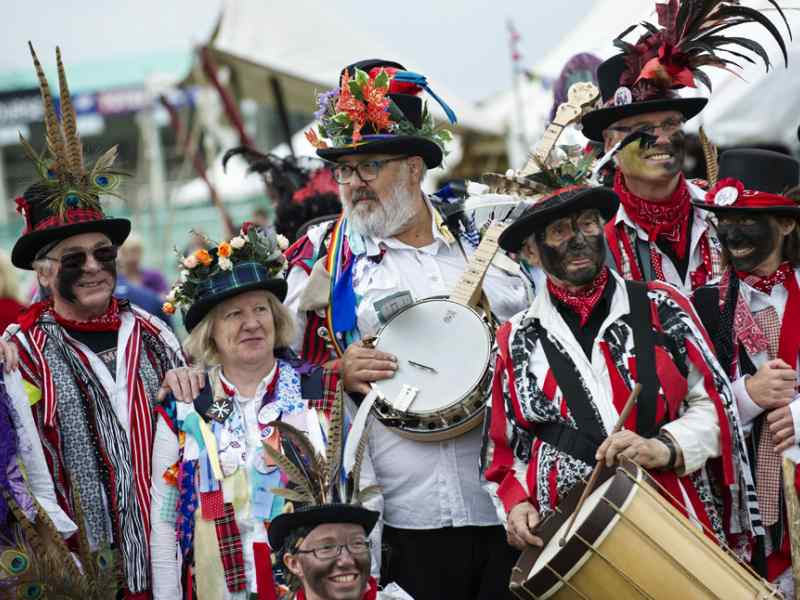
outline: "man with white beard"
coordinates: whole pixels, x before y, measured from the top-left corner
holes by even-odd
[[[340,87],[320,96],[319,133],[306,133],[320,157],[332,162],[344,211],[340,220],[313,228],[287,252],[290,261],[288,305],[295,310],[302,334],[295,345],[304,358],[318,362],[339,361],[345,388],[353,397],[370,392],[370,383],[392,377],[397,369],[397,358],[370,348],[360,340],[372,336],[400,309],[426,297],[449,295],[465,270],[468,258],[475,250],[464,230],[451,232],[420,187],[427,170],[441,165],[447,132],[436,128],[418,93],[429,91],[426,79],[389,60],[365,60],[343,69]],[[369,450],[384,498],[383,539],[390,550],[383,566],[383,581],[395,581],[417,600],[449,598],[478,599],[512,598],[507,587],[514,558],[477,470],[482,437],[479,428],[443,442],[417,442],[403,437],[376,421],[370,427]],[[527,305],[523,279],[491,267],[483,284],[495,317],[502,322]],[[434,96],[454,122],[451,109]]]

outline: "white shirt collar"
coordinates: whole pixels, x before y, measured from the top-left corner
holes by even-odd
[[[219,375],[222,382],[229,388],[235,391],[235,398],[242,402],[248,402],[254,399],[263,397],[268,387],[272,383],[277,371],[277,361],[276,359],[271,370],[263,379],[262,379],[257,387],[255,394],[251,397],[245,396],[240,393],[237,387],[226,378],[221,368],[219,374]]]

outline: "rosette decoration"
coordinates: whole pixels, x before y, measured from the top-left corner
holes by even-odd
[[[742,66],[741,60],[753,63],[760,59],[768,71],[771,67],[769,55],[761,44],[749,38],[728,36],[726,32],[732,27],[749,23],[760,24],[775,39],[788,67],[788,57],[786,44],[778,28],[760,11],[733,1],[711,0],[671,0],[656,4],[658,26],[648,22],[633,25],[624,31],[613,43],[625,54],[625,67],[619,84],[630,88],[634,101],[643,101],[665,95],[663,91],[696,86],[698,81],[711,91],[712,85],[708,75],[701,70],[707,66],[731,71]],[[639,26],[647,30],[634,45],[622,39]],[[791,37],[791,30],[782,9],[775,0],[767,0],[783,20]]]

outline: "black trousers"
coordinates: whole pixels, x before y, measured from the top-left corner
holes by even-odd
[[[474,526],[428,530],[405,530],[385,526],[383,534],[384,551],[382,566],[382,583],[396,582],[416,600],[492,600],[515,599],[508,589],[511,571],[520,553],[507,544],[505,529],[500,526],[478,527]]]

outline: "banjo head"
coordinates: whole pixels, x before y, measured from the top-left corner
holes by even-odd
[[[493,336],[483,317],[472,308],[443,298],[430,298],[413,304],[399,312],[378,332],[375,349],[395,355],[398,360],[398,369],[393,378],[373,384],[382,395],[388,408],[419,420],[419,428],[423,431],[441,430],[474,414],[476,401],[480,412],[484,402],[482,385],[487,378]],[[414,388],[415,392],[409,402],[408,388]],[[482,391],[478,400],[474,397],[478,388]],[[453,416],[448,414],[454,406],[456,410]]]

